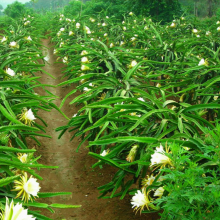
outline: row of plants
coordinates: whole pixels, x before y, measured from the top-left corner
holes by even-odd
[[[90,17],[86,16],[75,19],[66,17],[62,14],[54,18],[54,24],[51,29],[52,40],[55,44],[54,54],[59,56],[58,60],[66,64],[64,75],[67,80],[58,86],[71,85],[77,83],[77,87],[67,94],[60,106],[60,110],[68,97],[80,90],[81,94],[69,103],[80,106],[80,110],[68,121],[67,125],[57,128],[60,133],[59,138],[67,131],[72,133],[72,139],[80,137],[82,142],[77,146],[76,152],[83,143],[88,143],[89,154],[98,160],[92,167],[101,167],[105,164],[115,167],[117,171],[111,181],[98,188],[101,194],[99,198],[109,198],[118,197],[122,199],[128,194],[133,196],[131,200],[132,208],[143,213],[160,212],[161,219],[218,219],[220,197],[219,190],[219,140],[220,128],[218,124],[219,118],[219,69],[219,40],[220,22],[216,20],[214,24],[204,27],[202,23],[195,27],[194,21],[188,21],[183,17],[165,26],[153,22],[148,18],[137,18],[132,11],[121,22],[107,16]]]
[[[0,52],[0,148],[0,206],[1,210],[0,219],[8,220],[25,219],[30,219],[47,220],[51,219],[41,214],[40,208],[47,209],[54,214],[54,208],[71,208],[80,206],[60,204],[47,204],[35,199],[72,194],[68,192],[42,192],[39,181],[44,180],[39,174],[40,169],[45,168],[59,168],[56,166],[48,166],[38,163],[39,157],[30,139],[32,139],[40,146],[41,144],[37,138],[39,136],[47,138],[52,138],[46,134],[45,128],[48,123],[38,115],[39,110],[44,111],[49,111],[54,108],[58,109],[53,103],[55,96],[47,90],[48,85],[39,83],[40,76],[35,73],[48,74],[51,78],[52,76],[41,68],[45,65],[44,56],[41,51],[42,46],[40,40],[43,29],[38,28],[41,26],[38,19],[29,15],[27,15],[21,19],[15,20],[5,17],[4,20],[9,22],[1,23]],[[39,87],[43,88],[47,95],[39,95],[34,90]]]

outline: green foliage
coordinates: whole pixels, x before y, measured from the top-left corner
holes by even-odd
[[[220,68],[219,53],[219,33],[217,29],[216,18],[208,19],[203,24],[197,20],[176,19],[168,25],[164,26],[146,17],[137,17],[133,12],[126,15],[122,23],[110,17],[105,12],[105,17],[100,15],[87,17],[79,17],[72,21],[62,15],[55,18],[57,22],[51,34],[52,40],[56,45],[54,53],[59,55],[59,60],[66,64],[64,75],[68,79],[58,86],[77,84],[75,88],[67,94],[61,104],[61,109],[68,97],[75,93],[80,94],[69,103],[80,107],[78,112],[63,126],[56,129],[60,132],[59,139],[67,131],[71,132],[73,138],[82,139],[76,151],[84,144],[88,142],[89,155],[97,159],[93,167],[113,166],[117,170],[111,181],[98,188],[101,194],[99,198],[111,198],[119,196],[122,200],[127,193],[134,195],[138,189],[142,189],[149,200],[144,206],[138,207],[144,212],[153,212],[163,209],[164,213],[161,218],[180,219],[199,219],[212,217],[218,213],[217,205],[220,201],[218,192],[219,176],[218,148],[219,142],[217,125],[219,120],[219,86],[220,78],[218,73]],[[159,190],[163,190],[161,196],[154,194]],[[216,201],[210,200],[214,196]],[[149,210],[142,210],[147,206]],[[156,162],[161,159],[160,163]]]
[[[74,1],[70,1],[68,5],[64,7],[64,14],[68,16],[75,16],[79,14],[81,10],[81,6],[83,10],[84,6],[84,3],[83,5],[81,1],[77,1],[73,0]]]
[[[49,85],[39,83],[39,77],[35,75],[38,71],[50,75],[41,69],[45,63],[41,48],[40,38],[45,30],[45,27],[38,16],[34,17],[27,15],[16,20],[16,21],[9,17],[2,17],[1,22],[2,30],[0,44],[0,167],[1,178],[0,181],[0,199],[2,212],[9,210],[5,209],[6,197],[11,201],[22,204],[23,207],[35,207],[35,211],[28,211],[28,213],[33,215],[37,219],[49,219],[36,210],[40,208],[47,209],[54,214],[53,208],[76,208],[81,206],[58,204],[51,204],[41,203],[34,201],[24,202],[21,194],[17,197],[17,192],[14,191],[16,184],[26,175],[29,179],[31,175],[37,179],[42,180],[42,178],[38,173],[41,168],[59,168],[56,166],[49,166],[37,163],[39,158],[34,156],[35,150],[30,148],[27,138],[33,139],[37,145],[41,145],[37,138],[39,136],[47,138],[52,138],[46,134],[45,128],[47,125],[46,121],[38,115],[39,110],[45,111],[49,111],[54,108],[59,110],[52,102],[56,97],[44,88]],[[48,192],[50,193],[40,192],[39,197],[43,198],[66,195],[71,193],[63,192]],[[35,87],[42,87],[47,94],[43,96],[35,93]],[[28,117],[26,113],[31,110],[34,117]],[[15,8],[20,5],[19,3],[14,3]],[[12,11],[15,9],[9,7]]]
[[[30,10],[29,10],[24,6],[25,5],[17,1],[14,2],[14,3],[7,5],[7,6],[4,11],[5,14],[12,18],[17,18],[22,17],[25,13],[29,13],[32,11]]]

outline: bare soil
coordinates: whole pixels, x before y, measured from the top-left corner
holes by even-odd
[[[41,188],[41,192],[59,192],[63,191],[68,192],[72,192],[72,195],[50,198],[38,201],[50,203],[61,203],[78,205],[82,205],[82,208],[70,209],[56,209],[54,214],[47,211],[43,211],[43,214],[55,220],[59,220],[63,219],[70,220],[154,220],[159,219],[156,214],[135,214],[131,207],[130,201],[131,197],[127,195],[124,200],[119,200],[119,198],[107,199],[98,199],[99,193],[96,187],[109,183],[115,172],[114,168],[106,165],[101,169],[98,168],[94,170],[91,167],[97,160],[88,155],[88,150],[84,144],[76,154],[76,150],[79,142],[76,138],[71,143],[70,140],[71,134],[67,131],[62,138],[58,139],[59,132],[54,132],[56,128],[67,124],[67,120],[60,113],[53,109],[51,112],[39,111],[39,115],[48,123],[47,134],[52,136],[52,138],[38,138],[43,145],[39,147],[36,147],[39,155],[42,155],[39,162],[46,165],[60,166],[58,169],[43,169],[39,171],[44,180],[40,182]],[[42,40],[42,44],[48,48],[47,54],[48,62],[43,69],[53,75],[57,79],[53,79],[45,74],[39,73],[38,75],[42,76],[40,80],[43,84],[57,85],[63,81],[64,81],[62,72],[65,68],[64,64],[56,62],[57,57],[53,55],[53,46],[48,39],[46,40]],[[54,102],[58,106],[67,93],[75,88],[68,86],[70,87],[58,87],[56,88],[50,87],[45,88],[58,97]],[[75,94],[68,98],[63,107],[62,110],[68,117],[72,117],[77,111],[77,107],[68,104],[71,100],[79,94]],[[47,95],[41,87],[35,91],[41,95]]]

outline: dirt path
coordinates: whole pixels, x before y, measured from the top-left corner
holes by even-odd
[[[99,194],[97,187],[108,183],[111,179],[114,172],[113,168],[106,166],[101,170],[98,168],[92,171],[91,166],[96,160],[87,155],[89,149],[85,149],[85,145],[81,147],[78,153],[75,152],[78,143],[77,139],[70,142],[70,134],[66,133],[59,141],[58,138],[59,133],[55,132],[56,128],[66,124],[67,120],[60,114],[55,109],[50,112],[43,111],[38,113],[48,122],[47,134],[51,135],[53,139],[39,138],[42,144],[41,148],[37,146],[38,154],[42,156],[39,162],[48,165],[55,165],[59,166],[59,169],[52,170],[46,169],[40,171],[40,175],[45,179],[41,183],[41,192],[58,192],[63,191],[72,192],[72,196],[67,196],[50,198],[45,202],[52,203],[64,203],[69,204],[82,205],[82,208],[72,209],[57,209],[55,214],[45,211],[44,214],[55,220],[59,220],[63,219],[68,220],[139,220],[143,219],[150,220],[156,220],[155,215],[136,215],[131,208],[130,201],[131,198],[128,196],[122,201],[116,198],[110,200],[98,199]],[[49,44],[49,40],[42,40],[43,45],[49,48],[47,58],[49,63],[43,68],[57,79],[53,79],[44,74],[40,81],[47,84],[56,85],[63,81],[61,78],[63,74],[62,73],[63,64],[55,63],[57,58],[53,54],[53,49],[51,44]],[[59,97],[53,102],[58,106],[65,95],[74,88],[69,87],[59,88],[48,87],[47,90]],[[65,114],[69,117],[71,117],[77,112],[77,108],[67,103],[74,98],[73,96],[66,101],[65,105],[62,109]],[[46,95],[42,89],[38,89],[36,92],[42,95]]]

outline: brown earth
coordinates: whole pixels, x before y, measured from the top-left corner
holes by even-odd
[[[88,155],[88,150],[84,144],[76,154],[76,148],[79,142],[75,138],[71,143],[70,140],[71,135],[68,131],[61,139],[58,139],[59,132],[54,132],[56,128],[63,125],[66,125],[67,121],[60,113],[53,109],[51,112],[40,111],[39,114],[48,124],[47,130],[47,134],[52,136],[52,139],[44,138],[38,138],[42,145],[43,146],[37,147],[38,155],[43,155],[39,161],[39,162],[46,165],[60,166],[58,169],[41,169],[40,174],[44,180],[40,182],[41,188],[41,192],[59,192],[63,191],[68,192],[72,192],[72,195],[50,198],[38,201],[50,203],[61,203],[77,205],[82,205],[82,208],[70,209],[56,209],[54,215],[48,211],[43,211],[43,214],[55,220],[59,220],[63,219],[68,220],[154,220],[159,219],[156,214],[135,214],[131,207],[130,201],[131,197],[127,195],[124,200],[119,200],[119,198],[107,199],[98,199],[99,193],[97,187],[108,183],[111,179],[115,172],[114,168],[106,165],[102,169],[96,168],[94,171],[91,167],[97,160]],[[64,81],[62,72],[65,64],[57,63],[56,62],[57,57],[53,55],[53,47],[48,40],[42,40],[43,45],[48,48],[47,54],[48,62],[43,69],[53,75],[57,79],[53,79],[45,74],[38,73],[42,76],[40,82],[44,84],[56,85]],[[59,97],[53,102],[58,106],[67,93],[73,89],[73,87],[60,87],[56,88],[48,87],[46,89]],[[77,107],[67,104],[78,94],[74,94],[71,98],[68,98],[62,110],[68,117],[72,117],[77,111]],[[38,89],[35,91],[41,95],[47,95],[43,89]]]

